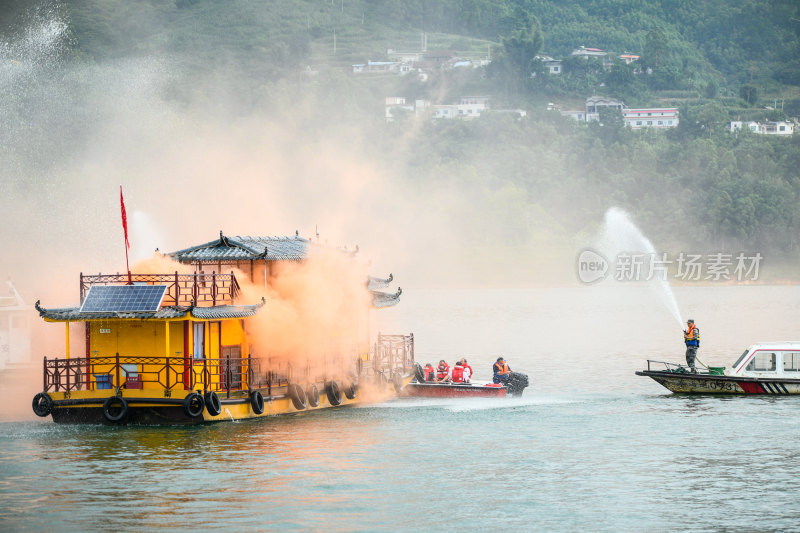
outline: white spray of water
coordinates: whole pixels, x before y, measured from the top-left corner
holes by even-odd
[[[664,272],[662,276],[658,271],[647,280],[647,274],[652,266],[652,261],[659,261],[662,257],[656,251],[650,240],[646,238],[624,210],[613,206],[605,214],[605,221],[604,230],[597,244],[600,252],[604,254],[608,260],[613,262],[621,253],[640,254],[643,259],[641,281],[646,281],[651,288],[655,291],[681,327],[683,327],[683,323],[677,302],[668,280],[668,275]]]
[[[144,260],[150,258],[160,243],[163,243],[164,239],[163,233],[149,214],[139,210],[134,210],[130,218],[130,230],[131,258],[134,262]]]
[[[0,39],[0,85],[5,89],[11,90],[13,84],[19,84],[22,78],[29,82],[38,75],[54,68],[62,54],[66,51],[69,44],[68,26],[55,9],[39,9],[31,11],[29,24],[21,37],[10,41]]]

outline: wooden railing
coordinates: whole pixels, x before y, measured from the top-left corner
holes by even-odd
[[[387,372],[391,374],[398,373],[402,374],[410,371],[413,367],[415,362],[414,341],[413,333],[408,335],[389,335],[379,333],[377,341],[373,349],[372,360],[374,371],[378,373],[383,373]]]
[[[239,294],[240,288],[233,272],[229,274],[206,273],[180,274],[176,270],[175,274],[131,274],[130,281],[135,284],[167,285],[167,289],[162,305],[178,305],[189,306],[193,301],[196,306],[209,305],[213,306],[220,305],[233,304]],[[108,274],[86,275],[80,273],[80,300],[82,304],[89,289],[92,285],[123,285],[129,283],[128,274]]]
[[[43,369],[43,391],[66,392],[81,390],[126,389],[162,389],[166,391],[198,390],[224,393],[228,396],[233,392],[266,389],[271,393],[271,388],[288,385],[288,376],[279,370],[264,371],[264,361],[257,358],[209,358],[197,359],[181,356],[177,357],[116,356],[96,356],[89,358],[44,358]]]

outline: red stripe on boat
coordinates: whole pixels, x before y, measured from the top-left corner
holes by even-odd
[[[748,394],[760,394],[765,392],[764,388],[759,383],[753,382],[737,382],[740,387]]]

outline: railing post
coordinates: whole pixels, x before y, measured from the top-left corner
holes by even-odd
[[[43,391],[47,391],[48,389],[47,376],[47,358],[46,355],[43,359]]]
[[[66,364],[66,386],[65,390],[70,392],[70,361],[71,360],[67,359]]]
[[[204,393],[208,392],[207,375],[207,358],[204,357],[203,362],[203,391]]]
[[[230,398],[230,392],[231,388],[232,376],[230,361],[230,357],[225,360],[224,370],[225,380],[225,386],[227,394],[227,398]]]
[[[215,271],[212,271],[212,286],[211,290],[212,294],[212,305],[216,307],[216,295],[217,291],[216,282],[216,275]]]
[[[120,387],[121,386],[120,375],[120,357],[118,352],[116,352],[116,387]]]
[[[166,388],[168,391],[171,387],[170,386],[170,358],[168,352],[165,357],[166,361]]]

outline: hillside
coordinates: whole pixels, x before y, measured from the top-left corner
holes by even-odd
[[[331,202],[324,194],[297,212],[313,218],[309,211],[339,217],[351,203],[386,221],[371,228],[376,242],[405,223],[399,207],[385,208],[400,198],[406,209],[427,213],[418,223],[442,229],[442,235],[420,229],[407,238],[416,250],[435,248],[474,268],[475,277],[490,279],[498,257],[521,279],[529,275],[527,264],[563,260],[590,238],[610,205],[625,207],[662,248],[713,251],[760,251],[788,266],[800,255],[800,183],[795,172],[800,162],[800,137],[774,138],[726,132],[730,119],[774,120],[800,114],[799,42],[800,4],[790,1],[677,2],[441,0],[312,1],[180,0],[175,2],[74,0],[31,2],[12,0],[1,14],[4,101],[0,105],[10,127],[0,134],[0,156],[12,199],[49,184],[68,189],[101,186],[110,175],[135,181],[168,167],[176,178],[158,184],[175,187],[204,173],[203,152],[191,143],[225,147],[246,169],[268,167],[269,182],[316,197],[318,189],[340,200]],[[592,93],[621,98],[630,106],[679,106],[682,125],[672,132],[632,131],[615,122],[580,124],[545,109],[548,101],[578,107]],[[493,108],[523,108],[529,113],[522,121],[499,113],[473,121],[421,121],[409,116],[388,124],[383,119],[387,95],[447,103],[466,94],[490,95]],[[429,50],[456,50],[460,58],[493,59],[487,68],[428,71],[427,76],[353,75],[352,64],[388,59],[387,50],[419,51],[424,38]],[[580,45],[641,56],[638,63],[605,67],[569,58]],[[533,54],[565,59],[561,77],[543,74]],[[343,184],[353,175],[364,176],[357,196]],[[269,145],[238,154],[258,139],[269,139]],[[219,172],[247,173],[232,162]],[[253,211],[256,198],[241,198]],[[260,218],[265,225],[275,205]]]

